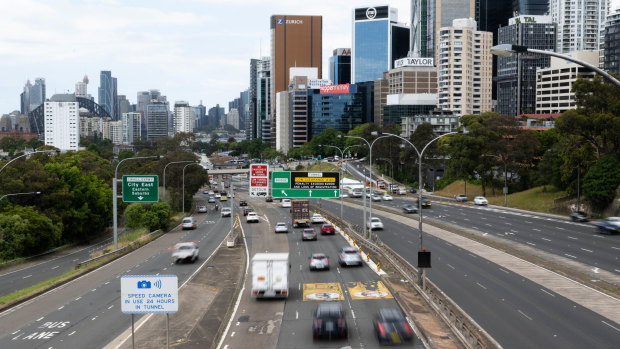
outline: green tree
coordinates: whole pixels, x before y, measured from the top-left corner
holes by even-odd
[[[0,235],[2,235],[3,244],[0,244],[0,256],[4,259],[9,259],[29,255],[34,255],[45,251],[57,246],[60,241],[61,235],[60,229],[47,217],[38,211],[33,207],[15,206],[0,215]]]
[[[592,205],[594,209],[600,212],[606,208],[613,200],[616,194],[616,190],[620,184],[620,162],[616,156],[608,155],[599,159],[594,166],[591,167],[584,178],[583,191],[584,195]]]
[[[135,229],[143,226],[143,217],[145,210],[142,203],[132,203],[125,209],[124,214],[124,218],[125,226],[132,229]]]

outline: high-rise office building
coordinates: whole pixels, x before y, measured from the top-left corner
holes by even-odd
[[[22,114],[26,114],[30,113],[30,90],[32,86],[32,85],[28,79],[20,96],[20,110]]]
[[[427,28],[426,32],[427,50],[426,57],[435,57],[436,61],[438,60],[439,39],[440,35],[440,28],[444,27],[448,27],[452,25],[454,19],[472,18],[476,18],[476,0],[427,0],[426,10]]]
[[[122,126],[122,144],[132,145],[135,140],[141,137],[142,118],[142,114],[138,112],[128,112],[122,114],[121,118]]]
[[[126,97],[125,95],[118,95],[117,104],[117,113],[120,117],[123,113],[127,113],[133,111],[132,106],[130,102]]]
[[[338,48],[333,50],[333,55],[329,59],[329,78],[333,84],[337,85],[340,84],[347,84],[351,83],[351,48]]]
[[[88,98],[88,94],[87,87],[89,81],[87,75],[85,75],[82,81],[76,83],[75,86],[75,93],[76,97],[87,98]]]
[[[605,25],[604,36],[604,69],[608,72],[620,75],[620,8],[607,17],[607,21]]]
[[[604,32],[606,16],[609,5],[609,0],[550,0],[550,4],[549,8],[552,21],[557,24],[557,35],[556,52],[561,53],[583,50],[599,50],[603,44],[602,35]]]
[[[537,69],[548,67],[550,63],[550,56],[530,53],[519,53],[508,57],[498,57],[497,88],[497,112],[505,115],[514,116],[526,113],[534,113],[536,109],[536,97],[537,93],[536,86],[537,77],[536,73]],[[508,25],[499,29],[497,43],[519,45],[534,49],[554,51],[556,40],[556,24],[551,21],[551,16],[541,16],[530,15],[511,18]]]
[[[246,124],[249,111],[249,90],[246,90],[240,93],[239,119],[239,127],[240,131],[246,131]]]
[[[107,133],[105,132],[103,138],[111,140],[112,143],[117,145],[122,144],[123,138],[122,120],[104,120],[103,125],[105,131],[107,129]]]
[[[27,114],[34,110],[45,102],[46,96],[46,86],[44,78],[36,78],[33,86],[28,79],[24,87],[23,93],[20,96],[20,110],[22,114]]]
[[[409,26],[398,22],[398,10],[387,6],[357,8],[353,9],[353,43],[351,52],[352,58],[352,74],[351,83],[373,81],[382,77],[383,73],[393,68],[394,60],[407,56],[409,50],[410,32]]]
[[[174,130],[175,134],[177,133],[184,132],[189,133],[193,132],[194,126],[194,111],[192,107],[190,107],[189,103],[185,101],[176,101],[174,105]]]
[[[216,106],[209,109],[208,112],[207,121],[208,119],[208,125],[212,126],[219,127],[222,125],[222,121],[225,117],[225,110],[224,108],[219,106],[219,104],[216,104]]]
[[[453,111],[458,116],[469,114],[478,114],[492,110],[491,96],[492,76],[492,60],[490,51],[492,44],[492,33],[476,30],[476,22],[472,19],[455,19],[451,27],[442,27],[440,31],[439,48],[439,105],[441,109]]]
[[[233,126],[234,128],[239,129],[239,113],[237,108],[231,108],[227,114],[226,117],[226,124]]]
[[[544,15],[548,14],[549,10],[549,0],[512,0],[513,6],[513,12],[517,12],[520,15]]]
[[[154,141],[161,137],[168,137],[168,128],[169,124],[168,117],[169,115],[168,104],[164,102],[152,101],[147,105],[146,114],[146,125],[147,129],[146,136],[148,141]]]
[[[248,112],[246,122],[246,139],[250,140],[254,139],[258,137],[256,125],[256,110],[257,76],[257,71],[258,63],[261,59],[250,59],[250,83],[248,91]]]
[[[206,107],[202,104],[202,100],[201,100],[199,105],[193,107],[194,113],[195,125],[198,126],[205,126],[206,124]]]
[[[117,82],[116,78],[112,78],[111,71],[101,71],[100,76],[100,85],[98,91],[98,103],[114,120],[118,119],[117,112],[117,104],[118,99],[117,92]]]
[[[79,104],[76,100],[74,94],[58,94],[53,96],[50,100],[45,102],[44,108],[45,138],[45,145],[53,146],[61,150],[67,150],[78,151],[80,137],[79,116]]]
[[[256,122],[257,138],[261,138],[263,141],[270,142],[271,140],[271,122],[272,118],[271,99],[271,94],[273,90],[272,86],[273,80],[271,77],[272,70],[270,57],[263,57],[263,59],[258,62],[257,66],[256,89]]]

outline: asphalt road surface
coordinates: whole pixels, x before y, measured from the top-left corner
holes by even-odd
[[[505,348],[582,348],[586,347],[615,348],[620,341],[620,325],[563,297],[558,294],[507,269],[490,262],[472,251],[467,251],[444,240],[424,234],[424,247],[433,253],[432,268],[427,271],[428,277]],[[402,219],[396,220],[381,218],[386,228],[378,233],[382,241],[414,265],[417,261],[418,239],[417,223]],[[362,209],[357,207],[345,207],[345,216],[353,222],[362,220]],[[334,212],[339,212],[339,202],[323,200],[322,206]],[[381,216],[380,212],[376,211],[374,216]]]
[[[212,252],[219,246],[229,230],[230,221],[226,218],[222,219],[219,212],[211,211],[208,214],[195,214],[200,226],[194,230],[183,231],[178,227],[139,249],[107,265],[56,289],[0,314],[0,348],[101,348],[131,326],[131,316],[121,313],[120,294],[120,276],[125,275],[144,275],[173,274],[178,276],[179,285],[183,284]],[[197,241],[200,249],[200,260],[193,264],[173,264],[171,257],[172,246],[178,241]]]

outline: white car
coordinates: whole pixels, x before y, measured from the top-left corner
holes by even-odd
[[[221,194],[218,192],[217,192],[214,194],[215,198],[221,198]]]
[[[401,195],[405,195],[407,194],[407,190],[408,189],[402,187],[398,188],[398,194]]]
[[[221,210],[221,217],[230,217],[232,212],[230,207],[223,207]]]
[[[207,211],[207,207],[203,205],[204,206],[199,206],[198,208],[198,212],[201,213],[206,213]]]
[[[474,204],[477,205],[484,205],[484,206],[488,205],[488,202],[486,198],[482,196],[476,196],[474,199]]]
[[[288,233],[288,226],[286,223],[282,222],[277,222],[274,229],[275,231],[275,233]]]
[[[254,212],[249,212],[247,216],[246,217],[246,222],[248,223],[255,222],[253,223],[257,223],[259,222],[259,218],[257,214]]]
[[[182,261],[192,262],[196,261],[199,257],[199,249],[195,242],[183,242],[181,243],[177,243],[174,248],[172,255],[173,260],[175,264]]]
[[[291,199],[287,199],[283,198],[281,201],[281,207],[286,208],[290,208],[291,206]]]
[[[196,229],[196,223],[193,217],[187,217],[182,220],[182,230],[191,229]]]
[[[384,194],[382,198],[384,202],[385,201],[393,201],[393,197],[392,196],[388,194]]]
[[[377,230],[382,230],[384,227],[382,222],[379,218],[375,217],[372,217],[367,223],[367,227],[371,229],[372,230],[379,229]]]
[[[213,196],[214,195],[214,191],[213,190],[209,190],[208,193],[208,195]]]
[[[316,213],[312,215],[310,220],[312,224],[317,223],[324,223],[325,221],[324,217],[321,215],[317,213]]]

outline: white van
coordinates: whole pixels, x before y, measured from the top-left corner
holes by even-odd
[[[283,198],[281,202],[281,207],[286,208],[290,208],[291,206],[291,199],[287,199]]]
[[[288,285],[289,257],[289,253],[256,253],[252,259],[252,279],[251,296],[259,298],[266,297],[288,297],[289,293]]]
[[[353,198],[358,198],[362,197],[364,192],[363,188],[354,188],[349,191],[349,196]]]

